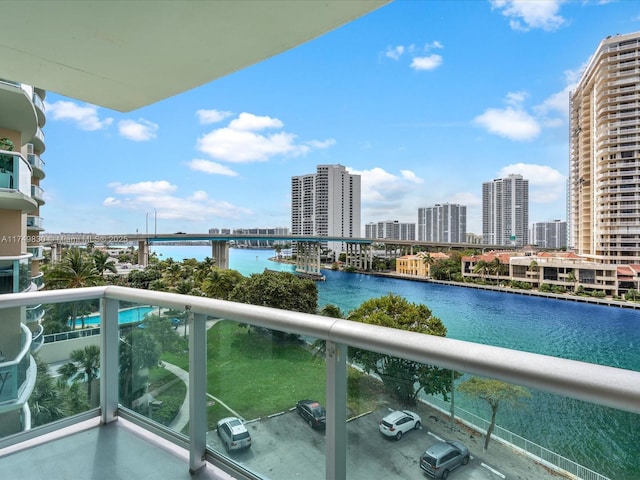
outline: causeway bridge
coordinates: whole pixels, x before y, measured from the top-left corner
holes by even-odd
[[[232,241],[271,241],[294,243],[296,250],[296,272],[320,276],[320,272],[322,245],[328,242],[338,242],[342,244],[346,255],[346,265],[361,270],[368,270],[372,267],[374,246],[383,245],[385,249],[399,248],[411,254],[416,246],[430,250],[449,249],[466,250],[471,249],[494,250],[506,250],[512,246],[462,243],[422,242],[410,240],[398,240],[327,236],[293,235],[181,233],[183,232],[166,234],[162,233],[108,234],[42,234],[41,243],[51,246],[52,261],[59,260],[62,248],[69,246],[90,244],[110,246],[138,244],[138,264],[147,266],[149,257],[149,248],[151,244],[173,243],[180,242],[181,244],[210,242],[212,250],[211,257],[218,268],[229,269],[229,246]]]

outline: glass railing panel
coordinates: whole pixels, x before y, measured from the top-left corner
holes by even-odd
[[[31,413],[31,427],[34,428],[83,413],[98,407],[100,403],[100,353],[101,335],[89,335],[90,328],[81,329],[80,318],[98,310],[100,301],[96,299],[79,302],[71,302],[54,304],[28,305],[24,314],[29,316],[31,312],[44,312],[41,321],[42,328],[37,328],[31,333],[32,339],[31,352],[38,352],[32,356],[37,365],[37,371],[34,388],[28,402]]]
[[[15,286],[17,285],[16,264],[17,262],[13,260],[0,260],[0,294],[12,293],[16,293]]]
[[[28,161],[31,166],[40,170],[44,170],[44,162],[39,155],[29,153],[27,156]]]
[[[27,227],[33,229],[42,229],[43,227],[43,218],[38,216],[27,216]]]
[[[208,418],[207,447],[241,466],[267,478],[288,478],[325,479],[325,468],[326,372],[323,344],[317,345],[313,339],[223,320],[209,320],[207,334],[207,414]]]
[[[188,374],[188,343],[186,337],[188,330],[185,321],[186,316],[185,312],[155,306],[121,303],[119,313],[120,337],[120,402],[122,406],[180,433],[187,433],[189,415],[187,394]]]
[[[31,257],[19,259],[18,262],[19,266],[18,273],[18,284],[20,292],[27,290],[31,284]]]
[[[636,455],[638,415],[528,388],[458,372],[425,367],[405,359],[378,355],[371,352],[357,357],[351,349],[349,359],[347,410],[347,478],[420,478],[421,474],[429,476],[440,475],[446,470],[450,470],[449,478],[517,478],[556,479],[563,475],[592,480],[620,479],[625,480],[640,478],[640,462]],[[438,459],[437,450],[448,451],[459,460],[447,465]],[[443,442],[459,442],[452,447]],[[495,412],[495,422],[492,427],[492,416]],[[487,430],[491,432],[487,444]]]

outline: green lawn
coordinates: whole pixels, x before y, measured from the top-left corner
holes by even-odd
[[[245,419],[252,419],[280,412],[294,407],[297,400],[307,398],[325,403],[325,359],[312,355],[305,347],[304,342],[282,342],[274,339],[269,335],[259,333],[230,321],[220,321],[207,331],[207,377],[208,393],[219,401],[209,398],[208,417],[209,430],[215,428],[217,420],[226,416],[235,416],[221,402]],[[354,415],[373,409],[383,395],[381,383],[370,377],[354,370],[349,370],[348,400],[349,414]],[[162,359],[188,370],[188,355],[184,354],[163,354]]]

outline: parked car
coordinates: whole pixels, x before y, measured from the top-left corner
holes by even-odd
[[[299,415],[304,418],[307,423],[313,428],[324,428],[326,425],[326,410],[319,402],[312,400],[299,400],[296,405],[296,409]]]
[[[251,447],[251,437],[249,432],[241,420],[235,417],[227,417],[218,421],[217,426],[217,432],[227,452],[232,451],[246,449]]]
[[[389,437],[395,437],[396,440],[400,440],[403,434],[413,429],[419,429],[421,425],[421,419],[419,415],[411,411],[405,410],[397,410],[384,417],[379,425],[379,429],[382,434]]]
[[[429,447],[421,456],[420,461],[420,468],[428,475],[438,479],[447,479],[450,471],[461,465],[465,465],[469,463],[470,455],[469,450],[462,443],[455,441],[441,441]]]

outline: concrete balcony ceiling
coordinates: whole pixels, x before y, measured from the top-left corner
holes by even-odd
[[[0,110],[0,128],[6,128],[21,132],[21,141],[23,144],[31,140],[35,134],[38,126],[38,120],[35,108],[28,94],[19,86],[6,83],[0,82],[0,100],[2,107]],[[0,65],[0,78],[4,78],[4,69]],[[20,146],[16,145],[15,150],[19,150]]]
[[[290,49],[332,30],[386,4],[390,0],[343,0],[339,2],[273,0],[259,1],[140,1],[120,2],[86,1],[80,2],[63,0],[54,2],[42,1],[8,2],[2,6],[3,17],[12,19],[0,28],[0,77],[32,85],[70,97],[119,111],[131,111],[212,81]]]

